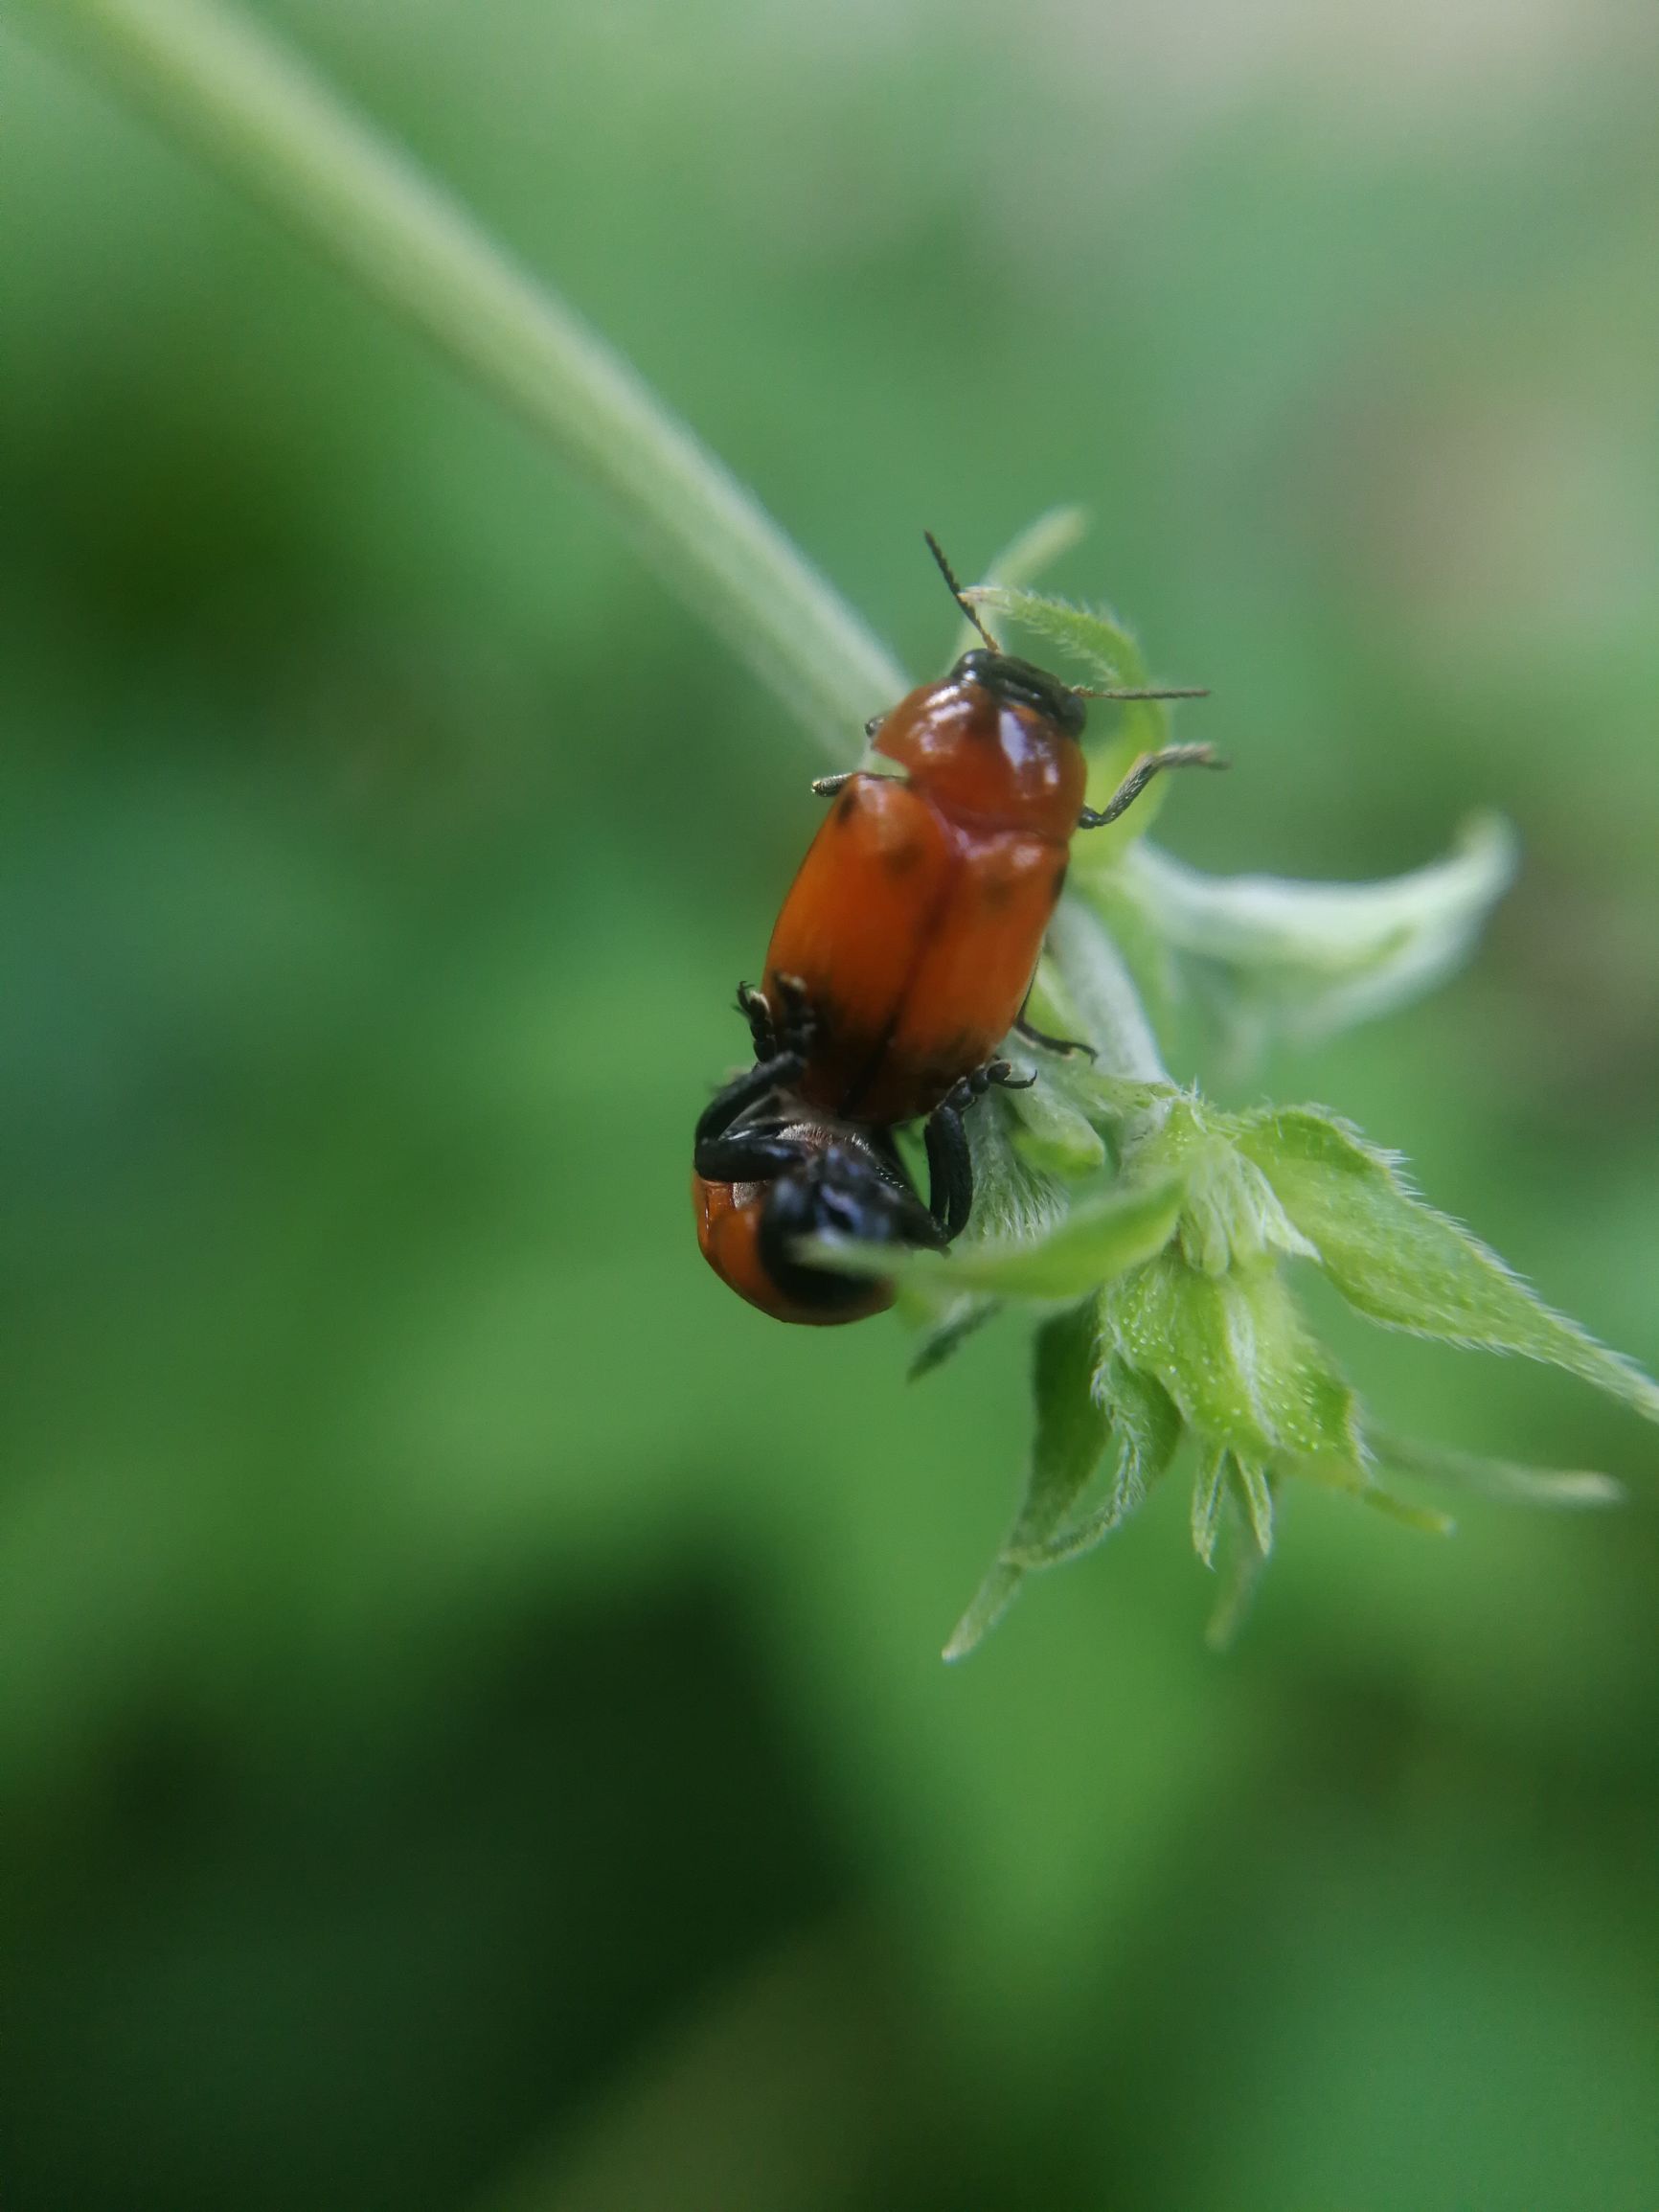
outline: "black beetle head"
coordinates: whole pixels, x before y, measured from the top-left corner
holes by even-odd
[[[1053,674],[1022,659],[980,647],[964,653],[951,671],[955,681],[972,681],[1003,704],[1022,707],[1040,714],[1074,738],[1080,738],[1086,725],[1086,699]]]
[[[851,1134],[840,1137],[775,1178],[766,1197],[759,1235],[760,1248],[769,1275],[792,1299],[826,1310],[863,1299],[871,1278],[839,1273],[798,1261],[792,1254],[797,1240],[822,1235],[897,1248],[943,1248],[944,1234],[903,1177],[901,1169],[881,1159],[868,1140]]]

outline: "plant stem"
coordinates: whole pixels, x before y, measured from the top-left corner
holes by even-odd
[[[664,581],[713,627],[837,759],[852,758],[862,721],[907,689],[907,678],[873,634],[713,454],[653,395],[630,366],[561,301],[512,262],[463,208],[261,27],[211,0],[34,0],[26,12],[72,41],[118,84],[159,111],[179,137],[436,342],[450,359],[539,429],[602,494]]]
[[[1049,927],[1048,945],[1088,1040],[1098,1048],[1100,1072],[1141,1083],[1168,1083],[1170,1080],[1148,1020],[1126,967],[1100,922],[1076,895],[1061,900]]]

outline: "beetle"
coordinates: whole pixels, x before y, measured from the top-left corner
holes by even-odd
[[[1139,756],[1102,810],[1084,805],[1086,700],[1200,696],[1202,692],[1077,688],[999,648],[929,532],[925,539],[952,596],[982,640],[940,681],[920,687],[866,727],[875,751],[896,764],[896,773],[853,771],[822,779],[812,788],[834,802],[787,894],[768,946],[761,989],[739,984],[737,1003],[750,1022],[756,1063],[722,1088],[697,1122],[692,1186],[701,1249],[718,1275],[753,1305],[782,1320],[820,1326],[856,1320],[892,1305],[893,1281],[814,1266],[799,1244],[816,1234],[903,1249],[942,1249],[962,1232],[972,1207],[973,1174],[964,1113],[990,1084],[1023,1085],[993,1048],[1011,1028],[1056,1050],[1075,1048],[1026,1024],[1023,1011],[1049,921],[1064,884],[1072,832],[1115,821],[1164,767],[1217,764],[1209,745],[1175,745]],[[923,1117],[930,1196],[923,1205],[894,1141],[895,1125]]]
[[[963,591],[931,532],[925,539],[952,596],[982,640],[940,680],[918,687],[867,728],[875,749],[897,773],[855,770],[821,779],[812,788],[833,802],[786,895],[768,946],[760,995],[778,1016],[783,977],[799,978],[816,1021],[798,1088],[803,1104],[860,1123],[892,1126],[932,1111],[965,1075],[988,1065],[1011,1028],[1055,1046],[1022,1017],[1048,924],[1065,881],[1072,832],[1114,822],[1164,768],[1219,764],[1209,745],[1175,744],[1139,756],[1102,810],[1084,805],[1087,765],[1081,747],[1089,697],[1124,700],[1206,696],[1190,690],[1085,690],[1003,651]]]
[[[926,1120],[924,1142],[929,1171],[929,1199],[924,1205],[898,1151],[891,1127],[833,1115],[804,1103],[796,1087],[812,1051],[816,1019],[800,978],[783,976],[776,985],[784,1017],[778,1025],[759,992],[739,992],[739,1005],[752,1023],[757,1062],[719,1090],[697,1122],[692,1188],[700,1247],[716,1274],[748,1302],[781,1321],[822,1326],[856,1321],[892,1306],[896,1286],[886,1277],[848,1274],[816,1266],[796,1251],[799,1240],[825,1234],[899,1249],[943,1249],[963,1230],[972,1206],[972,1172],[962,1114],[990,1083],[1017,1083],[1007,1061],[994,1061],[959,1079]]]

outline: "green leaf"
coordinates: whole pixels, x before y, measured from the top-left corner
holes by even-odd
[[[1063,897],[1050,924],[1048,946],[1063,991],[1078,1018],[1077,1034],[1098,1050],[1097,1075],[1140,1086],[1172,1085],[1160,1058],[1157,1042],[1120,952],[1098,920],[1078,897]]]
[[[956,1250],[966,1252],[982,1243],[1023,1243],[1045,1237],[1064,1222],[1073,1196],[1068,1184],[1022,1155],[1012,1137],[1017,1126],[1012,1094],[997,1088],[978,1104],[965,1119],[976,1190],[971,1220]]]
[[[1211,1650],[1221,1653],[1232,1647],[1251,1608],[1267,1562],[1265,1556],[1248,1526],[1235,1497],[1229,1498],[1222,1508],[1216,1572],[1220,1585],[1205,1630],[1205,1642]]]
[[[1202,1457],[1194,1480],[1191,1515],[1192,1537],[1195,1551],[1206,1566],[1213,1566],[1220,1515],[1231,1459],[1231,1453],[1223,1446],[1212,1446]]]
[[[1079,543],[1089,528],[1086,511],[1075,505],[1060,505],[1040,514],[999,552],[987,569],[981,586],[1026,586]],[[966,623],[961,627],[953,651],[953,658],[980,643],[978,632]]]
[[[1041,1544],[1061,1525],[1093,1475],[1110,1433],[1109,1418],[1092,1393],[1097,1357],[1096,1301],[1088,1300],[1050,1320],[1036,1334],[1034,1361],[1035,1433],[1024,1498],[1009,1539],[944,1649],[946,1661],[964,1657],[993,1625],[1016,1593],[1025,1568],[1018,1555]]]
[[[1505,1503],[1569,1509],[1603,1508],[1624,1502],[1624,1489],[1613,1477],[1596,1471],[1551,1470],[1468,1453],[1432,1443],[1411,1440],[1368,1427],[1368,1440],[1380,1462],[1398,1472]]]
[[[967,1338],[991,1319],[1000,1310],[999,1301],[987,1297],[966,1296],[949,1302],[943,1312],[936,1311],[922,1326],[921,1334],[907,1369],[907,1380],[918,1380],[943,1365]]]
[[[1016,1151],[1040,1170],[1072,1178],[1081,1178],[1106,1165],[1105,1144],[1088,1118],[1065,1094],[1056,1070],[1064,1063],[1055,1055],[1028,1051],[1015,1046],[1007,1055],[1021,1074],[1034,1074],[1036,1080],[1030,1085],[1008,1093],[1014,1120],[1013,1140]]]
[[[1087,860],[1087,838],[1074,843],[1073,889],[1105,928],[1141,998],[1156,1035],[1170,1034],[1179,1010],[1191,993],[1191,979],[1156,920],[1137,899],[1125,893],[1116,852],[1101,865]],[[1145,842],[1144,835],[1132,848],[1139,851]],[[1124,820],[1133,822],[1133,810]]]
[[[800,1240],[796,1248],[802,1260],[841,1272],[899,1278],[943,1291],[981,1291],[1001,1296],[1058,1302],[1078,1298],[1159,1252],[1173,1231],[1181,1208],[1180,1181],[1171,1179],[1151,1185],[1120,1183],[1078,1204],[1051,1235],[1037,1242],[962,1244],[946,1254],[894,1249],[822,1237]]]
[[[1456,1522],[1451,1516],[1436,1510],[1403,1500],[1375,1483],[1353,1493],[1364,1504],[1418,1533],[1445,1537],[1456,1534]]]
[[[1294,1226],[1262,1172],[1219,1133],[1203,1138],[1183,1154],[1189,1187],[1179,1233],[1182,1253],[1193,1268],[1216,1277],[1278,1255],[1317,1258],[1317,1251]]]
[[[1179,1218],[1183,1190],[1178,1178],[1148,1184],[1123,1181],[1075,1205],[1062,1224],[1041,1243],[995,1247],[988,1244],[937,1260],[937,1266],[966,1288],[1044,1300],[1071,1298],[1096,1288],[1152,1257],[1166,1245]]]
[[[1213,878],[1142,841],[1116,855],[1107,884],[1115,912],[1128,906],[1170,951],[1194,992],[1214,1009],[1237,1046],[1254,1050],[1277,1034],[1304,1042],[1389,1011],[1431,989],[1463,961],[1494,902],[1513,880],[1514,835],[1499,818],[1487,814],[1467,823],[1447,857],[1397,878],[1359,884],[1327,884],[1256,876]]]
[[[1274,1527],[1274,1501],[1267,1471],[1255,1462],[1235,1455],[1233,1470],[1239,1497],[1244,1509],[1257,1548],[1264,1559],[1272,1550]]]
[[[1075,1515],[1040,1541],[1008,1546],[1009,1555],[1028,1568],[1046,1568],[1074,1560],[1098,1545],[1139,1508],[1154,1482],[1167,1471],[1184,1435],[1180,1415],[1163,1388],[1149,1377],[1133,1370],[1109,1352],[1102,1357],[1098,1335],[1095,1350],[1098,1365],[1093,1385],[1095,1399],[1110,1426],[1114,1456],[1114,1477],[1108,1494],[1093,1511]]]
[[[1469,1347],[1504,1352],[1557,1365],[1624,1401],[1649,1420],[1659,1421],[1659,1387],[1632,1362],[1601,1345],[1575,1322],[1546,1307],[1498,1256],[1458,1224],[1429,1207],[1407,1187],[1394,1158],[1366,1144],[1352,1129],[1315,1109],[1299,1107],[1250,1117],[1240,1127],[1239,1145],[1262,1168],[1295,1224],[1317,1247],[1323,1268],[1353,1308],[1385,1326]]]
[[[1046,1322],[1036,1333],[1034,1350],[1034,1443],[1025,1496],[1004,1553],[1019,1552],[1042,1543],[1060,1525],[1093,1475],[1110,1434],[1109,1417],[1094,1398],[1092,1386],[1096,1358],[1097,1323],[1094,1300],[1089,1299]]]
[[[1446,1536],[1455,1533],[1456,1522],[1444,1513],[1401,1499],[1377,1481],[1368,1460],[1343,1462],[1329,1454],[1310,1457],[1293,1457],[1279,1462],[1280,1470],[1358,1502],[1420,1533]]]
[[[1363,1467],[1354,1396],[1304,1327],[1287,1286],[1275,1266],[1261,1267],[1217,1278],[1196,1272],[1170,1250],[1112,1288],[1102,1305],[1115,1349],[1129,1365],[1155,1376],[1193,1426],[1204,1436],[1260,1462],[1286,1452]]]
[[[1109,614],[1083,608],[1066,601],[1004,584],[989,584],[971,588],[965,595],[989,622],[1010,621],[1085,665],[1103,687],[1139,687],[1146,682],[1144,661],[1133,636]]]
[[[1165,1389],[1153,1378],[1131,1367],[1098,1344],[1097,1355],[1101,1359],[1094,1384],[1096,1397],[1110,1415],[1119,1448],[1117,1490],[1124,1513],[1137,1509],[1156,1481],[1166,1472],[1184,1436],[1184,1427],[1178,1409]]]
[[[955,1664],[968,1655],[1004,1615],[1017,1594],[1026,1571],[1022,1566],[998,1560],[988,1574],[940,1653],[944,1664]]]

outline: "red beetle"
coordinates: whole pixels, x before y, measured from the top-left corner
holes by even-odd
[[[1102,810],[1085,807],[1084,701],[1203,696],[1190,691],[1084,691],[1002,651],[966,598],[932,535],[926,540],[957,603],[983,639],[942,681],[917,688],[870,729],[875,750],[898,764],[901,774],[851,771],[813,786],[835,802],[789,890],[768,946],[762,990],[738,989],[755,1041],[756,1066],[724,1087],[698,1121],[693,1187],[701,1248],[717,1274],[750,1302],[782,1320],[828,1325],[861,1318],[892,1304],[892,1283],[816,1267],[797,1255],[800,1239],[825,1233],[900,1247],[942,1247],[959,1235],[972,1207],[972,1168],[962,1113],[988,1085],[1015,1080],[993,1048],[1014,1027],[1044,1044],[1067,1048],[1025,1025],[1022,1010],[1065,875],[1072,831],[1116,820],[1163,767],[1215,763],[1208,745],[1178,745],[1140,756]],[[923,1206],[892,1140],[892,1126],[924,1115],[931,1192]]]

